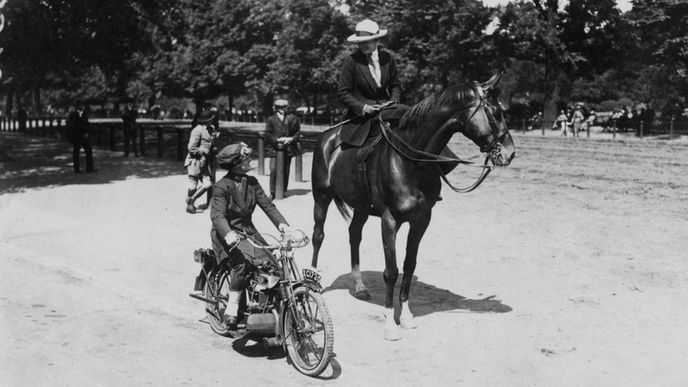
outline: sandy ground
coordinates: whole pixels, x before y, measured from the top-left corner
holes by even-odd
[[[460,196],[445,189],[422,244],[410,301],[420,327],[403,331],[400,342],[382,340],[383,260],[378,219],[370,219],[364,230],[361,267],[374,299],[361,302],[350,295],[347,226],[334,208],[330,210],[320,262],[327,301],[334,319],[336,357],[322,379],[306,378],[289,365],[282,350],[216,336],[203,321],[203,305],[188,296],[199,268],[190,255],[195,248],[209,246],[209,213],[189,215],[184,212],[185,177],[178,162],[148,158],[122,158],[118,152],[95,151],[97,174],[72,175],[69,146],[46,139],[28,139],[4,132],[0,138],[0,347],[0,386],[280,385],[547,386],[688,386],[688,309],[688,175],[688,146],[685,141],[567,139],[516,133],[517,157],[509,168],[496,170],[476,192]],[[309,182],[291,183],[289,197],[277,204],[290,222],[310,233],[313,224]],[[467,186],[476,171],[462,168],[451,175],[451,181]],[[460,155],[473,155],[478,150],[461,140],[452,145]],[[302,266],[310,262],[311,248],[297,252]],[[256,223],[267,232],[275,230],[261,213]],[[399,234],[398,250],[403,252],[406,227]],[[303,162],[309,177],[310,155]],[[258,177],[266,187],[268,177]]]

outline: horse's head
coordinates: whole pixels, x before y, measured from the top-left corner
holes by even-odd
[[[488,153],[494,165],[501,166],[509,165],[515,154],[515,147],[504,120],[501,108],[493,93],[489,93],[497,83],[501,75],[497,75],[484,83],[475,83],[449,87],[440,93],[429,97],[412,107],[402,118],[400,125],[402,133],[406,135],[408,142],[420,149],[433,153],[438,153],[450,140],[454,133],[460,132],[480,147],[481,151]]]
[[[466,116],[464,125],[460,130],[467,137],[479,146],[482,152],[489,153],[492,163],[497,166],[507,166],[515,156],[515,145],[506,125],[503,115],[503,111],[497,98],[488,96],[501,77],[501,73],[494,76],[485,83],[475,83],[473,86],[476,96],[473,103]]]

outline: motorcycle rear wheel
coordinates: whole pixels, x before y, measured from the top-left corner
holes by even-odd
[[[204,287],[204,296],[208,299],[214,299],[215,303],[206,305],[207,319],[211,328],[216,334],[227,337],[232,337],[232,333],[229,329],[224,321],[223,316],[228,297],[229,285],[229,269],[223,268],[209,278]]]
[[[287,309],[284,318],[284,340],[288,356],[293,366],[300,372],[309,376],[316,376],[320,374],[327,368],[333,355],[334,336],[332,319],[321,294],[304,287],[294,289],[294,295],[296,314],[295,316],[291,308]]]

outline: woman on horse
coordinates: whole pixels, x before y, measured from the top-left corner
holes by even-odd
[[[242,238],[242,233],[266,245],[252,222],[252,215],[257,203],[275,226],[282,232],[291,233],[292,229],[264,191],[256,178],[246,174],[252,169],[251,158],[252,149],[243,142],[226,146],[217,154],[217,165],[228,170],[227,174],[214,185],[211,207],[211,218],[212,222],[211,237],[213,248],[219,263],[227,258],[231,269],[228,299],[225,313],[225,320],[230,327],[235,328],[237,321],[237,314],[240,297],[247,284],[247,277],[262,262],[270,260],[269,252],[254,248],[249,242]]]
[[[370,135],[371,126],[369,119],[380,112],[380,106],[390,101],[399,102],[401,94],[401,87],[394,59],[390,53],[379,48],[378,43],[381,38],[387,35],[387,30],[379,28],[378,24],[371,20],[365,19],[356,25],[355,33],[348,37],[346,41],[358,44],[358,48],[349,56],[345,58],[339,77],[338,96],[348,110],[347,117],[350,121],[343,128],[340,135],[341,141],[352,146],[361,146]],[[386,121],[397,121],[404,109],[396,113],[398,109],[382,110],[382,118]]]

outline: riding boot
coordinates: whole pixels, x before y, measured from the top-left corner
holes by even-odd
[[[227,325],[231,328],[235,328],[237,324],[238,320],[238,311],[240,299],[242,291],[237,291],[229,290],[228,294],[228,298],[226,306],[224,313],[224,318]]]
[[[194,201],[193,197],[196,190],[194,189],[188,189],[187,192],[187,197],[185,201],[187,205],[186,210],[189,213],[194,214],[196,213],[196,209],[194,205]]]
[[[211,187],[207,189],[207,194],[206,207],[207,209],[208,207],[209,209],[213,194],[213,188]]]

